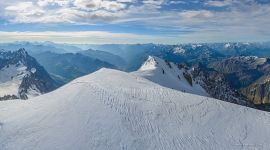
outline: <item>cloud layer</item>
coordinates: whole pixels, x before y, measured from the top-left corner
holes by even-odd
[[[7,24],[54,24],[58,25],[65,24],[77,25],[93,25],[108,24],[115,25],[140,26],[146,30],[156,31],[164,36],[177,37],[187,35],[182,35],[184,30],[184,34],[190,33],[190,35],[205,35],[205,39],[211,39],[211,35],[222,36],[218,38],[230,40],[234,37],[227,35],[234,34],[239,40],[246,39],[252,40],[255,37],[261,39],[270,37],[270,3],[264,0],[191,0],[187,1],[183,0],[100,0],[11,0],[7,2],[0,2],[0,19],[4,20]],[[114,32],[114,31],[108,28],[108,32]]]
[[[109,43],[116,44],[114,43],[121,44],[128,44],[149,43],[153,42],[156,43],[162,43],[166,41],[172,44],[173,43],[177,42],[174,37],[155,36],[147,35],[142,35],[126,33],[115,33],[100,31],[94,31],[72,32],[54,32],[50,31],[42,32],[6,32],[0,31],[0,41],[4,43],[6,42],[15,41],[52,41],[58,43],[88,44],[111,44]]]

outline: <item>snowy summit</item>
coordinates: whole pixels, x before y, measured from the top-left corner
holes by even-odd
[[[267,149],[270,147],[270,132],[269,128],[270,120],[270,114],[265,112],[237,105],[206,97],[189,94],[163,87],[150,81],[135,75],[114,70],[102,69],[95,73],[79,78],[64,86],[50,93],[25,101],[5,101],[0,104],[0,146],[1,150],[27,150],[36,149],[43,150],[54,149],[63,150],[86,149],[103,150],[108,149],[112,150],[121,149],[175,150],[184,149],[225,149],[246,149],[250,148]]]
[[[163,86],[173,89],[181,91],[204,96],[208,96],[208,93],[198,84],[194,81],[191,74],[190,75],[190,70],[186,68],[182,65],[173,63],[154,56],[149,56],[148,58],[140,68],[138,71],[132,73],[136,75],[150,80],[151,81]]]

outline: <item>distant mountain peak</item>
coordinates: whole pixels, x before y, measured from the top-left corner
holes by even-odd
[[[45,93],[55,89],[57,86],[54,81],[42,66],[40,66],[38,62],[26,52],[24,48],[12,52],[8,51],[2,51],[0,54],[0,100],[17,99],[25,99]]]
[[[148,56],[147,60],[146,60],[140,68],[139,70],[141,71],[146,70],[150,70],[156,68],[158,64],[162,61],[164,61],[159,58],[154,56]]]
[[[28,55],[27,51],[23,48],[22,48],[17,51],[14,52],[18,52],[16,53],[20,54],[24,56]]]

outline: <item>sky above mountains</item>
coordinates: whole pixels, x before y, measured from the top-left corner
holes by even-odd
[[[10,0],[0,2],[0,42],[22,41],[50,41],[64,43],[95,43],[99,44],[106,43],[164,43],[173,44],[177,43],[198,42],[253,41],[266,41],[270,39],[270,0],[31,0]]]

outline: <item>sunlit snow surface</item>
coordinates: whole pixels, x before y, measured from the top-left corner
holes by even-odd
[[[28,72],[27,70],[27,67],[21,63],[17,63],[19,64],[6,66],[1,69],[0,70],[0,97],[3,97],[9,95],[11,96],[12,95],[18,96],[19,94],[19,89],[24,77],[30,74],[29,70]],[[28,89],[27,90],[27,95],[29,98],[41,95],[41,93],[35,85],[30,85],[32,86]],[[31,71],[32,74],[36,73],[36,69],[32,67]]]
[[[163,87],[135,75],[113,70],[101,69],[93,74],[77,79],[53,92],[25,101],[5,101],[0,103],[0,150],[7,150],[107,150],[146,150],[185,150],[189,149],[200,150],[208,150],[269,149],[270,145],[270,113],[248,108],[205,97],[189,94]]]
[[[13,65],[7,66],[1,69],[0,72],[0,97],[2,97],[6,95],[17,95],[18,93],[19,87],[22,81],[24,76],[28,73],[26,69],[27,69],[24,65],[20,64],[16,65]]]
[[[183,74],[185,72],[184,68],[181,69],[173,63],[164,61],[164,60],[157,57],[151,56],[149,56],[149,57],[145,63],[141,66],[139,70],[132,73],[138,76],[140,76],[158,84],[166,87],[181,91],[198,95],[205,96],[209,96],[209,94],[198,84],[193,80],[193,85],[191,86],[185,78]]]

